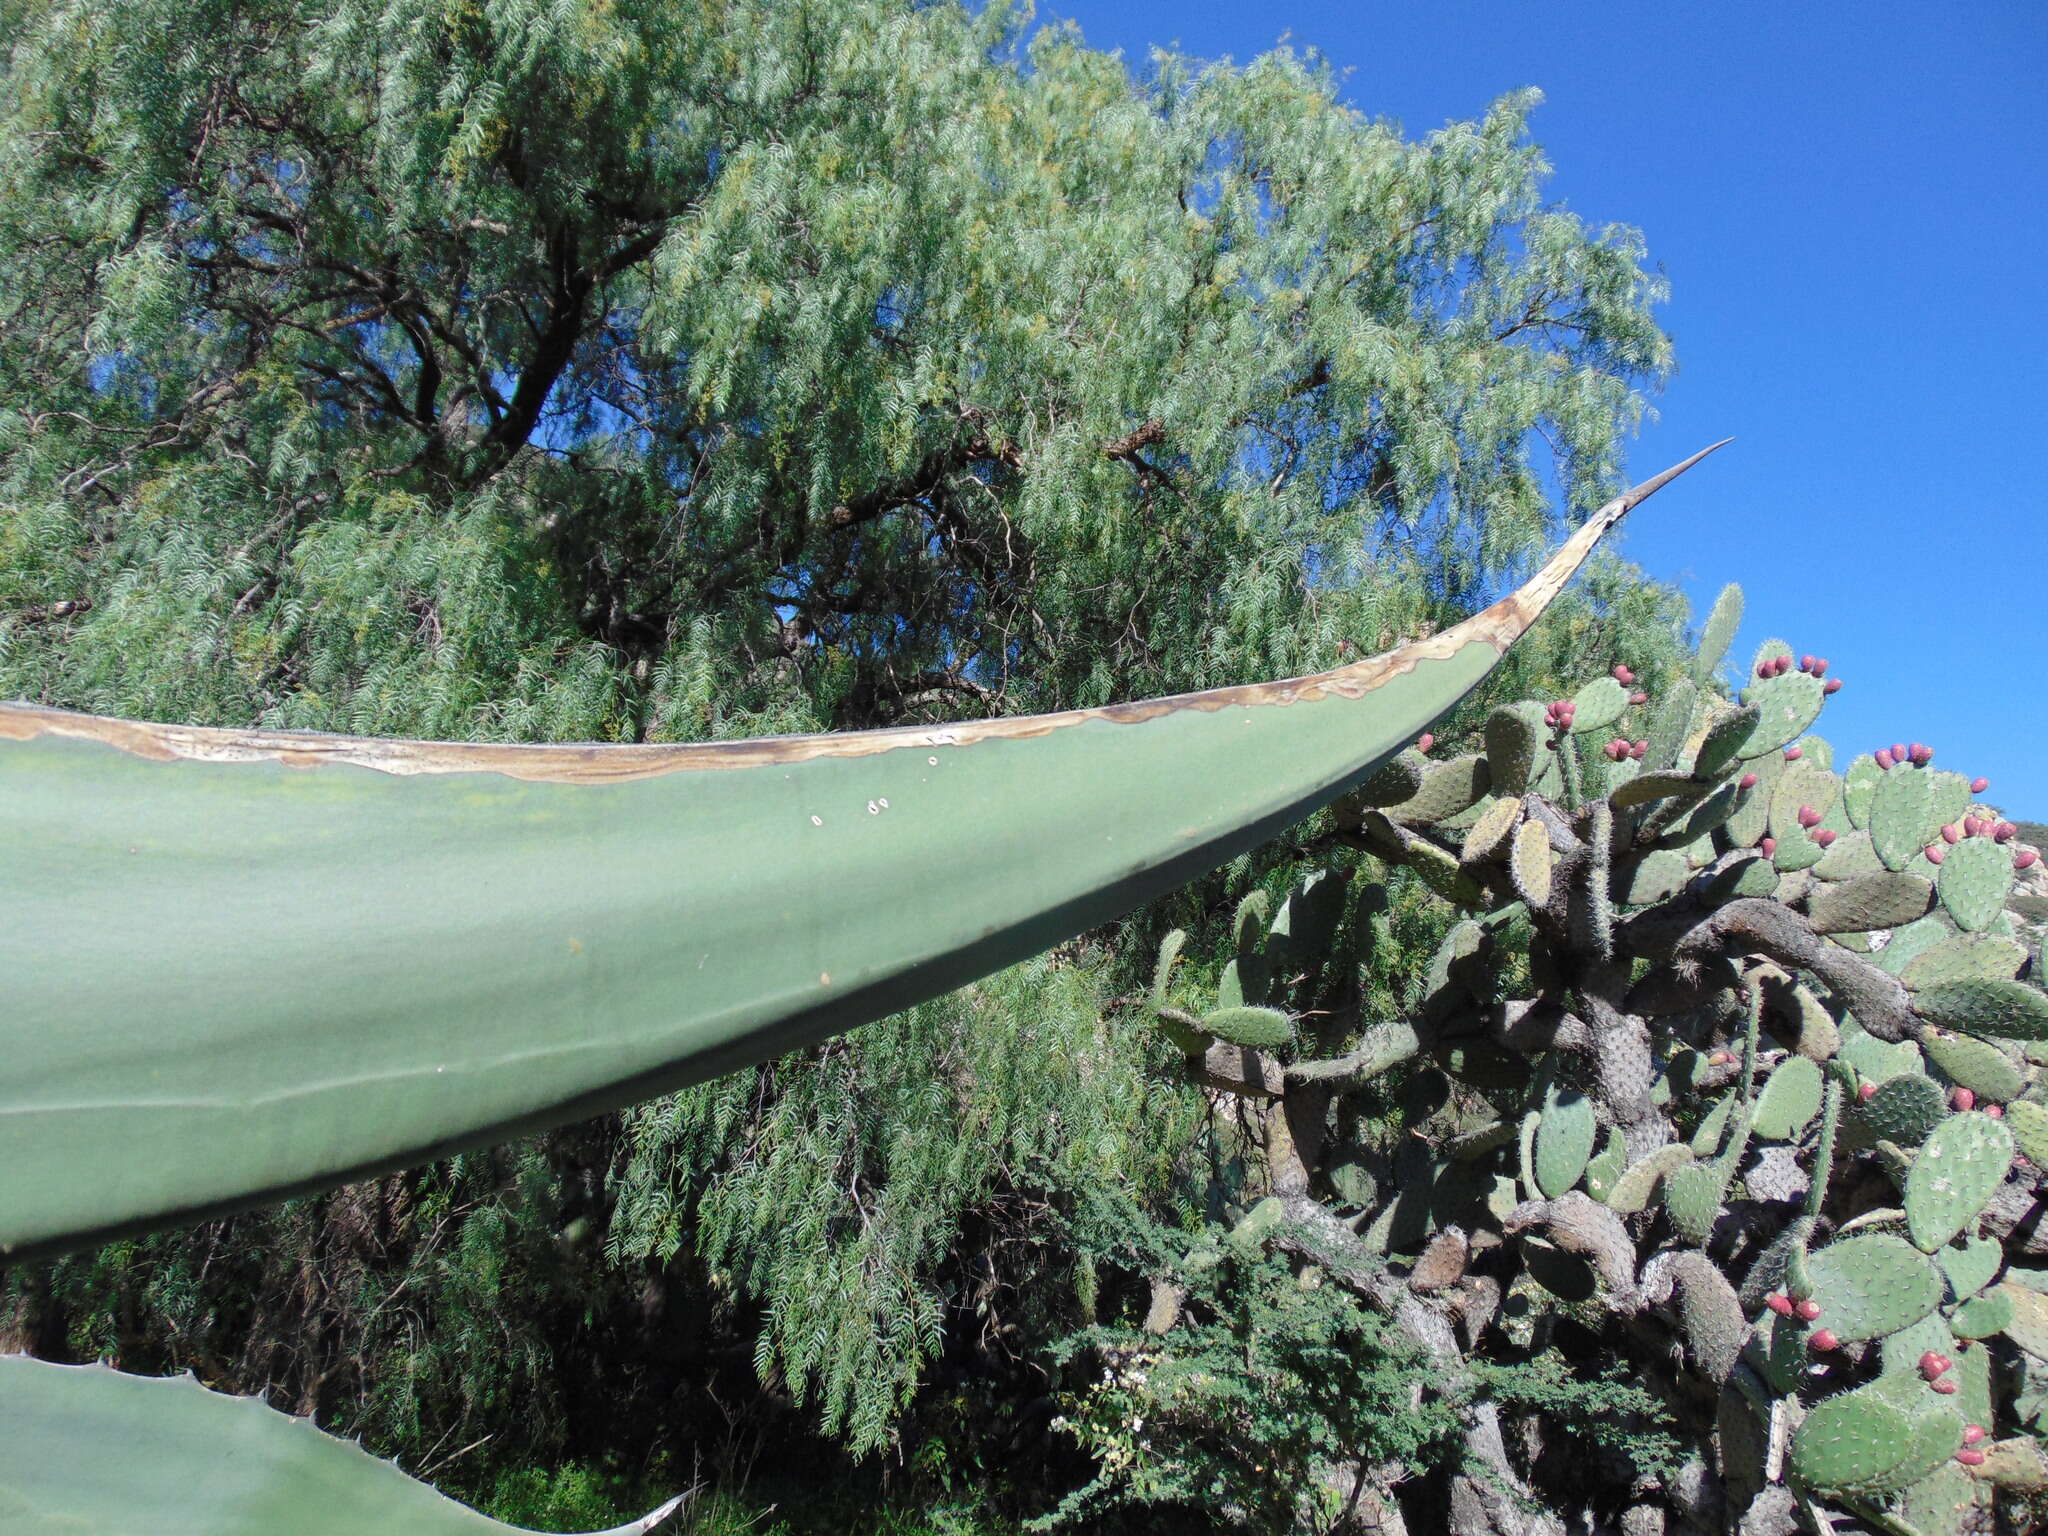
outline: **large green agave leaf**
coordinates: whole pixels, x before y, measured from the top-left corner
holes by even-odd
[[[150,1378],[123,1374],[102,1366],[63,1366],[10,1354],[0,1357],[0,1530],[15,1536],[341,1536],[508,1536],[516,1530],[457,1503],[356,1447],[251,1399],[209,1392],[190,1377]],[[604,1536],[638,1536],[665,1528],[682,1502],[680,1498]]]
[[[1241,853],[1363,780],[1480,681],[1624,513],[1704,455],[1697,455],[1603,507],[1523,589],[1457,627],[1383,656],[1315,676],[1063,714],[861,734],[680,746],[487,746],[169,727],[0,705],[0,1245],[0,1257],[28,1258],[322,1187],[609,1109],[756,1062],[937,995],[1099,924]]]

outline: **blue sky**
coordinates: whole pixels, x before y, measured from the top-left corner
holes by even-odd
[[[1772,634],[1826,657],[1845,682],[1821,728],[1844,754],[1903,738],[1935,745],[1939,764],[1993,779],[1988,797],[2016,816],[2048,820],[2048,304],[2048,13],[2041,4],[1602,4],[1505,0],[1413,0],[1404,6],[1312,0],[1171,5],[1155,0],[1067,0],[1038,14],[1075,19],[1093,46],[1118,48],[1140,66],[1155,43],[1242,61],[1281,41],[1319,49],[1345,76],[1349,103],[1419,135],[1525,84],[1546,92],[1533,129],[1554,168],[1549,195],[1590,221],[1636,224],[1673,289],[1661,319],[1674,338],[1680,368],[1629,454],[1638,479],[1723,436],[1739,440],[1635,515],[1623,551],[1705,607],[1725,581],[1741,581],[1749,601],[1738,657]]]

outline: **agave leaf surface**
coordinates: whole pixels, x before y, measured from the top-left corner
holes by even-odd
[[[510,1536],[517,1530],[461,1505],[357,1447],[252,1399],[209,1392],[190,1377],[150,1378],[123,1374],[103,1366],[66,1366],[9,1354],[0,1358],[0,1530],[19,1536],[268,1536]],[[667,1528],[680,1499],[604,1536],[639,1536]]]
[[[161,726],[0,704],[0,1258],[26,1259],[328,1186],[602,1111],[751,1064],[935,996],[1102,923],[1240,854],[1362,781],[1472,688],[1538,616],[1608,528],[1700,455],[1608,503],[1520,591],[1442,634],[1325,674],[1081,711],[926,728],[698,745],[471,745]]]

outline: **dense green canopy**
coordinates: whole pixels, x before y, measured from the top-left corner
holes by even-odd
[[[1546,205],[1527,92],[1417,141],[1344,105],[1318,62],[1280,53],[1236,69],[1161,55],[1142,73],[1016,11],[876,0],[0,0],[0,696],[148,718],[480,739],[676,740],[1023,712],[1303,671],[1444,623],[1489,594],[1616,481],[1621,442],[1670,361],[1638,238]],[[1117,951],[1087,946],[828,1048],[548,1142],[421,1175],[13,1281],[18,1326],[60,1349],[121,1348],[136,1367],[201,1360],[218,1380],[265,1383],[408,1451],[493,1433],[496,1452],[607,1441],[610,1411],[671,1412],[727,1329],[767,1380],[818,1388],[826,1426],[878,1446],[951,1328],[1018,1357],[1094,1274],[1071,1250],[1108,1201],[1165,1190],[1201,1105],[1145,1078],[1147,1046],[1116,1024]],[[1671,601],[1612,565],[1521,662],[1510,688],[1626,642],[1641,669],[1673,654]],[[1232,875],[1239,889],[1288,857],[1284,848]]]

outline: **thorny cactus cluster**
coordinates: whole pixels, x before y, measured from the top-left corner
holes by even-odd
[[[1923,744],[1893,744],[1834,769],[1832,748],[1808,732],[1839,682],[1824,660],[1767,642],[1737,700],[1712,685],[1741,608],[1732,587],[1715,607],[1694,671],[1651,697],[1624,666],[1560,701],[1500,707],[1467,752],[1425,737],[1337,810],[1338,839],[1412,872],[1463,914],[1436,952],[1409,1018],[1348,1027],[1359,1048],[1328,1060],[1297,1060],[1283,974],[1340,919],[1343,876],[1312,878],[1268,925],[1257,901],[1238,913],[1238,952],[1208,1009],[1176,1006],[1171,980],[1182,936],[1167,939],[1149,1009],[1200,1081],[1246,1110],[1271,1192],[1244,1212],[1236,1233],[1283,1247],[1390,1311],[1451,1373],[1490,1336],[1528,1350],[1569,1319],[1618,1341],[1693,1433],[1692,1462],[1658,1486],[1640,1476],[1617,1499],[1622,1530],[1970,1532],[2048,1487],[2048,1268],[2036,1197],[2048,1142],[2048,1004],[2004,908],[2015,874],[2037,858],[1979,797],[1989,785],[1937,767]],[[1481,1403],[1444,1517],[1452,1530],[1557,1529],[1518,1496],[1531,1459]],[[1357,1141],[1348,1099],[1393,1071],[1412,1073],[1397,1152]],[[1169,1275],[1156,1287],[1151,1331],[1170,1335],[1178,1292]],[[1401,1519],[1396,1499],[1367,1498],[1381,1524]]]

